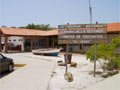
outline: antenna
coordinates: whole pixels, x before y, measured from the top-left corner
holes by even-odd
[[[89,7],[90,19],[90,24],[92,24],[92,9],[90,0],[89,1]]]

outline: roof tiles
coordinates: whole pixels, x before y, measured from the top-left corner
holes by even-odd
[[[0,32],[1,30],[2,34],[7,35],[20,36],[49,36],[58,35],[58,30],[44,31],[40,30],[28,29],[15,28],[11,28],[3,27],[1,29],[0,27]]]
[[[1,28],[0,29],[1,33],[5,35],[18,36],[54,36],[58,35],[58,29],[54,30],[46,31],[40,30],[28,29],[14,28],[3,27]],[[109,23],[111,24],[107,24],[107,32],[120,32],[120,23]]]
[[[107,32],[120,32],[120,23],[110,23],[112,24],[107,24]]]

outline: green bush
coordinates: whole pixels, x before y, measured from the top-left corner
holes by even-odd
[[[102,59],[106,60],[110,60],[111,58],[112,56],[112,59],[115,55],[114,54],[114,50],[112,46],[110,45],[112,44],[98,44],[97,47],[97,51],[96,60]],[[90,59],[90,61],[94,61],[95,49],[95,45],[93,45],[86,53],[87,59]]]
[[[120,56],[117,56],[115,50],[120,47],[120,37],[117,37],[111,40],[113,41],[111,43],[99,44],[97,46],[97,51],[96,60],[102,59],[108,61],[107,66],[113,69],[113,68],[116,69],[120,69]],[[88,59],[93,62],[94,61],[95,49],[95,45],[93,45],[86,53],[86,55],[87,59]]]
[[[114,57],[116,58],[112,61],[114,62],[108,62],[107,65],[108,67],[112,67],[110,66],[113,65],[113,68],[116,69],[120,69],[120,54],[118,57]]]
[[[118,57],[117,56],[113,62],[114,69],[115,68],[116,68],[120,69],[120,54]]]
[[[94,60],[95,47],[95,46],[93,45],[86,53],[87,58],[86,56],[87,60],[90,59],[91,62],[95,61]]]

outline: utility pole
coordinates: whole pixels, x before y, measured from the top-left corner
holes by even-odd
[[[96,62],[97,50],[97,36],[95,39],[95,48],[94,61],[94,72],[93,76],[95,77],[96,67]],[[89,7],[90,19],[90,30],[92,27],[92,10],[91,1],[89,0]],[[96,24],[97,24],[97,23],[96,22]]]
[[[91,1],[89,0],[89,7],[90,19],[90,24],[92,24],[92,12]]]
[[[67,73],[68,69],[68,44],[66,44],[66,58],[65,56],[66,64],[66,68],[65,73]]]
[[[94,75],[93,75],[95,78],[96,74],[95,76],[96,70],[96,63],[97,51],[97,38],[96,36],[95,43],[95,49],[94,62]]]
[[[69,46],[70,45],[66,44],[66,54],[65,58],[66,62],[66,66],[65,73],[67,73],[68,69],[68,52]],[[68,27],[69,29],[68,25],[69,27],[69,23],[67,23],[67,30],[69,30]]]

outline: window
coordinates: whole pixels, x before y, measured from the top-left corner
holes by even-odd
[[[15,42],[16,40],[17,39],[12,40]]]
[[[79,47],[80,49],[81,51],[82,49],[82,45],[81,43]]]
[[[38,42],[39,46],[44,45],[44,40],[39,40],[39,44]]]

